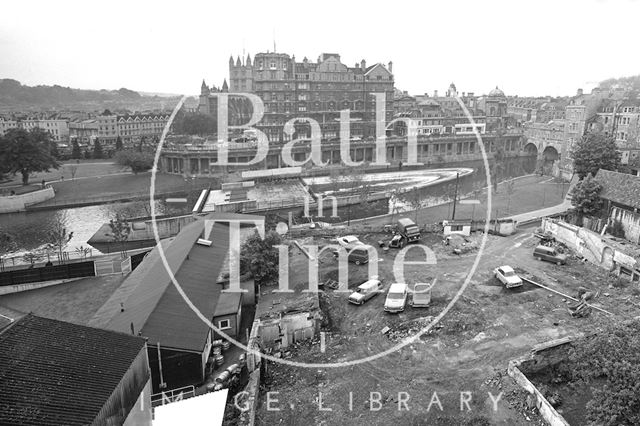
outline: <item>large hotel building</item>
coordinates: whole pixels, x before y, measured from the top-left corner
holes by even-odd
[[[229,93],[238,92],[253,93],[260,97],[264,104],[264,115],[261,121],[256,127],[267,135],[270,141],[285,141],[290,137],[283,133],[284,124],[294,117],[307,117],[319,122],[324,139],[339,137],[339,120],[341,110],[350,110],[352,136],[367,138],[375,134],[375,100],[374,93],[384,93],[387,123],[392,119],[393,109],[394,81],[391,61],[386,65],[379,63],[367,66],[364,60],[350,68],[340,61],[340,55],[333,53],[322,53],[316,62],[310,61],[305,57],[300,63],[294,57],[284,53],[259,53],[253,59],[249,56],[243,61],[239,58],[229,60]],[[214,113],[217,109],[217,95],[203,83],[198,111],[208,114]],[[298,126],[301,132],[305,134],[305,126]]]
[[[251,104],[240,97],[233,97],[233,93],[253,93],[264,102],[264,116],[254,127],[266,134],[269,140],[269,152],[264,160],[249,166],[240,166],[255,157],[257,143],[248,135],[234,135],[231,141],[219,141],[217,137],[203,138],[176,136],[169,138],[163,150],[161,166],[162,170],[187,176],[215,174],[232,170],[278,169],[286,166],[282,157],[282,145],[293,138],[304,139],[310,135],[308,123],[296,125],[293,136],[284,132],[285,124],[292,119],[304,117],[314,119],[320,126],[322,134],[322,161],[334,166],[341,166],[340,111],[349,110],[350,149],[351,161],[376,162],[376,127],[384,126],[386,138],[386,160],[392,165],[408,164],[407,132],[410,127],[417,133],[417,156],[420,163],[439,165],[453,161],[480,160],[482,156],[475,134],[481,132],[487,152],[495,151],[500,144],[508,155],[518,155],[522,149],[522,132],[509,126],[507,114],[507,98],[497,87],[486,96],[476,96],[472,93],[463,93],[459,96],[453,83],[445,96],[406,97],[401,108],[394,108],[394,99],[399,95],[394,89],[393,63],[368,65],[364,60],[350,68],[343,64],[338,53],[322,53],[314,63],[305,58],[300,62],[288,54],[266,52],[252,57],[229,59],[229,84],[225,81],[220,89],[202,84],[198,109],[200,113],[217,115],[218,96],[220,92],[229,94],[229,121],[231,125],[245,124],[251,114]],[[310,143],[297,142],[291,151],[294,161],[304,161],[309,157]],[[229,166],[218,165],[218,154],[221,144],[225,144],[229,159]],[[376,94],[382,94],[385,109],[384,117],[376,116]],[[476,124],[472,126],[457,99],[464,104]],[[305,173],[316,173],[310,161],[304,166]]]

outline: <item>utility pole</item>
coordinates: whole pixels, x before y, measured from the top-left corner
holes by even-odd
[[[457,172],[456,175],[456,180],[454,196],[453,204],[452,219],[453,220],[455,220],[456,206],[457,199],[458,195],[459,172]]]

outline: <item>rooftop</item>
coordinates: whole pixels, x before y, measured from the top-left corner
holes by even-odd
[[[0,331],[0,425],[81,425],[92,424],[139,354],[145,348],[145,342],[142,338],[39,317],[29,314]],[[130,389],[138,395],[143,389]]]
[[[171,241],[163,244],[163,251],[180,290],[176,288],[160,257],[159,251],[156,247],[124,282],[122,286],[94,317],[92,324],[123,332],[140,334],[148,339],[149,345],[159,343],[164,346],[184,350],[201,351],[206,343],[209,327],[188,304],[181,292],[196,309],[209,320],[222,311],[226,312],[239,305],[240,294],[221,293],[223,286],[216,282],[219,276],[229,249],[229,230],[223,219],[227,221],[240,215],[225,214],[222,219],[214,214],[206,219],[218,218],[219,222],[214,223],[209,230],[206,220],[202,218],[188,225]],[[195,244],[203,236],[214,243],[210,246]]]
[[[599,182],[602,186],[601,197],[619,204],[625,205],[634,208],[640,208],[640,177],[629,174],[600,169],[596,175],[595,180]]]

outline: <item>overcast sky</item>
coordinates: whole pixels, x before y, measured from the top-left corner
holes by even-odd
[[[116,89],[124,87],[138,91],[197,94],[203,77],[210,84],[220,85],[228,73],[228,55],[273,51],[275,34],[276,51],[316,60],[321,52],[338,52],[343,62],[350,66],[364,58],[369,63],[393,61],[396,87],[414,94],[431,93],[436,89],[443,93],[452,81],[460,91],[486,93],[497,85],[508,95],[571,95],[580,87],[588,90],[605,78],[640,74],[640,57],[638,53],[640,0],[562,0],[500,1],[496,0],[444,1],[318,1],[170,1],[20,1],[3,2],[0,17],[0,78],[14,78],[27,85],[52,84],[90,89]]]

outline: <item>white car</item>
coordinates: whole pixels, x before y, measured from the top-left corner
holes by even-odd
[[[392,313],[395,313],[404,311],[407,302],[408,288],[407,284],[401,283],[395,283],[390,286],[384,306],[384,311]]]
[[[495,269],[494,274],[497,279],[504,284],[506,288],[512,288],[519,287],[523,285],[522,279],[517,275],[512,267],[505,265]]]
[[[356,245],[364,245],[364,243],[360,241],[358,237],[353,235],[348,235],[346,236],[340,237],[336,239],[339,245],[340,245],[345,248],[351,248]]]
[[[376,295],[381,292],[383,286],[381,281],[375,277],[371,279],[358,286],[357,290],[350,295],[348,299],[349,302],[357,305],[361,305],[368,300]]]

